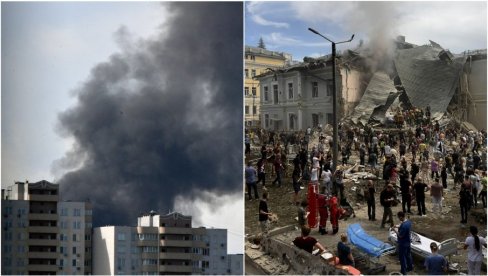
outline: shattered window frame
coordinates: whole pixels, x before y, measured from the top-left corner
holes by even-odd
[[[293,89],[293,82],[289,82],[288,85],[288,99],[292,99],[294,98]]]
[[[312,98],[318,98],[318,82],[314,82],[316,81],[312,82]]]

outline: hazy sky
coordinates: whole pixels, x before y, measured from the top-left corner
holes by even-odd
[[[162,212],[177,211],[193,216],[194,225],[228,229],[230,253],[243,253],[244,219],[242,185],[242,3],[184,3],[162,4],[155,2],[94,2],[4,3],[2,10],[2,188],[18,181],[39,181],[43,179],[60,184],[63,199],[82,200],[89,198],[94,204],[94,224],[135,225],[138,214],[155,210]],[[215,17],[212,12],[218,12],[222,16]]]
[[[271,2],[247,2],[245,19],[246,45],[257,46],[260,37],[264,39],[267,49],[291,53],[295,60],[302,60],[305,55],[314,57],[331,53],[331,44],[307,29],[313,28],[335,42],[347,40],[355,33],[355,38],[351,43],[338,45],[338,49],[351,48],[356,47],[362,38],[365,42],[372,40],[384,40],[402,35],[406,37],[407,42],[419,45],[427,44],[432,40],[454,53],[460,53],[466,50],[481,49],[487,49],[487,1],[471,2],[450,2],[445,1],[429,2],[414,1],[410,2],[346,2]]]

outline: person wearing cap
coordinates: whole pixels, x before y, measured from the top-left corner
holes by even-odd
[[[448,263],[446,259],[443,255],[438,254],[438,246],[435,241],[430,244],[430,247],[432,254],[425,259],[424,265],[427,269],[428,275],[445,275],[448,269]]]
[[[393,227],[392,230],[396,233],[397,237],[398,249],[398,254],[401,267],[401,272],[404,276],[408,272],[413,270],[411,251],[411,230],[412,224],[410,220],[406,219],[404,212],[401,211],[397,213],[398,218],[401,222],[400,225]]]

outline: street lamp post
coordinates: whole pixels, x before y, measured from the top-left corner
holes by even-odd
[[[333,94],[332,92],[333,100],[332,98],[333,106],[333,159],[332,170],[335,171],[337,166],[338,154],[338,145],[339,141],[338,136],[338,132],[337,109],[337,102],[336,79],[336,44],[346,43],[352,41],[354,37],[354,33],[349,40],[339,42],[335,42],[329,39],[312,28],[308,28],[308,30],[320,36],[328,41],[332,44],[332,64],[333,70],[332,74],[333,82]]]

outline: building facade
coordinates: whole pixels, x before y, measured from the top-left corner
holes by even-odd
[[[470,104],[467,109],[467,121],[473,124],[478,130],[485,129],[486,131],[487,123],[487,53],[486,48],[485,50],[475,51],[471,53],[468,53],[468,59],[465,66],[467,74],[467,85],[470,95]]]
[[[271,51],[257,47],[245,46],[245,63],[244,76],[245,80],[244,89],[244,111],[245,117],[244,119],[246,127],[259,126],[260,115],[260,102],[261,100],[259,90],[259,81],[255,77],[267,71],[268,68],[275,69],[283,67],[287,64],[286,63],[291,61],[291,55],[284,53]]]
[[[2,274],[35,274],[39,275],[60,274],[82,275],[91,273],[91,204],[84,202],[60,202],[58,185],[43,180],[35,183],[17,182],[6,189],[2,189]]]
[[[332,63],[327,56],[325,59],[302,63],[269,72],[259,76],[261,97],[261,127],[268,130],[283,131],[292,131],[303,130],[309,127],[324,126],[333,122],[333,90]],[[338,96],[338,113],[339,118],[351,113],[364,92],[364,85],[362,81],[365,75],[352,67],[339,68],[336,75]]]
[[[227,231],[223,229],[192,228],[191,216],[185,216],[176,212],[161,216],[152,211],[150,214],[138,217],[138,227],[110,226],[95,228],[93,240],[94,254],[93,252],[94,261],[93,268],[94,274],[122,274],[157,275],[202,274],[206,275],[223,274],[243,274],[242,255],[227,255]]]

